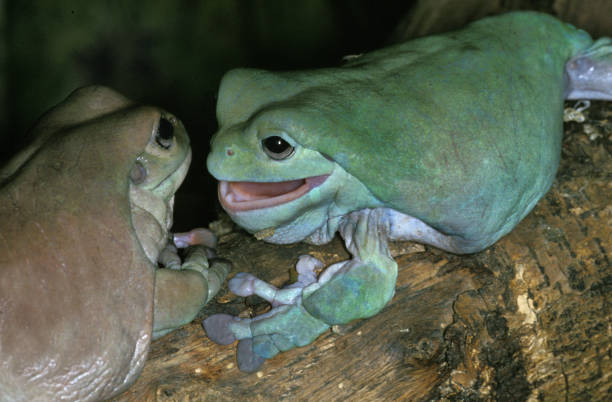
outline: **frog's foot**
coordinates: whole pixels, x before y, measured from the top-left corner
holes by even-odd
[[[283,351],[309,344],[333,324],[344,324],[356,319],[370,316],[378,312],[392,296],[395,282],[395,274],[397,267],[393,260],[380,267],[354,259],[335,264],[327,268],[324,274],[325,281],[318,281],[302,287],[278,289],[247,274],[240,281],[257,290],[254,294],[263,294],[273,301],[281,299],[278,294],[284,292],[287,304],[278,304],[265,314],[249,319],[243,319],[223,314],[214,315],[204,320],[203,325],[208,337],[216,343],[229,344],[239,340],[237,359],[239,368],[244,371],[255,371],[264,361]],[[270,289],[275,289],[276,293],[272,296]],[[265,294],[257,289],[267,289]],[[313,265],[309,263],[308,268]]]
[[[175,247],[169,244],[160,254],[159,262],[164,268],[156,269],[154,313],[153,338],[157,338],[193,320],[201,308],[217,293],[230,269],[231,265],[228,261],[217,259],[209,261],[207,257],[207,249],[203,246],[192,246],[188,248],[185,258],[182,264]]]
[[[202,323],[208,337],[215,343],[223,345],[228,345],[236,341],[236,336],[230,327],[232,323],[236,323],[239,319],[235,317],[225,314],[216,314],[205,319]],[[254,351],[252,338],[244,338],[239,341],[237,348],[237,359],[239,370],[246,372],[254,372],[265,362],[266,358],[258,354]]]
[[[284,288],[279,289],[247,273],[240,273],[230,280],[229,287],[232,292],[240,296],[258,295],[271,303],[274,308],[268,313],[253,319],[241,319],[225,314],[216,314],[204,320],[203,324],[208,337],[214,342],[225,345],[230,344],[239,339],[237,350],[237,360],[240,371],[251,372],[256,370],[265,362],[266,358],[272,357],[282,350],[286,350],[309,343],[329,326],[317,320],[304,310],[301,315],[294,312],[289,314],[294,305],[300,305],[299,298],[304,288],[316,282],[316,270],[323,266],[322,262],[311,256],[304,255],[299,258],[296,268],[299,277],[296,282]],[[291,330],[311,334],[312,338],[305,342],[294,335],[284,335],[274,332],[268,334],[268,330],[276,331],[275,327],[283,328],[287,322]],[[302,317],[307,314],[311,319],[300,319],[293,324],[286,317]],[[253,334],[261,332],[257,337]]]
[[[265,360],[271,358],[280,352],[307,345],[329,328],[328,324],[316,318],[306,311],[298,299],[295,304],[276,307],[267,313],[251,319],[243,319],[223,314],[214,315],[204,320],[203,325],[208,337],[214,342],[221,344],[229,344],[238,339],[237,360],[239,369],[248,372],[257,370]]]
[[[566,63],[565,70],[568,81],[568,87],[566,91],[566,99],[595,99],[612,100],[612,38],[608,38],[604,37],[594,42],[592,46],[585,51],[575,56]]]

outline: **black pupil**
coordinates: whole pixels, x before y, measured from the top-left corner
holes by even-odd
[[[263,142],[264,146],[272,153],[281,154],[287,150],[291,147],[289,143],[282,138],[278,136],[274,136],[264,139]]]
[[[169,140],[173,138],[173,132],[174,128],[171,122],[167,120],[168,119],[161,117],[163,118],[160,118],[158,130],[158,135],[161,139],[165,140]]]

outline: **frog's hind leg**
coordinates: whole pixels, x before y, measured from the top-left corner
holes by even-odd
[[[457,254],[467,254],[477,252],[487,247],[500,237],[502,233],[483,234],[481,238],[470,240],[455,236],[447,235],[435,229],[419,219],[399,212],[391,209],[385,209],[387,220],[389,224],[388,235],[390,240],[414,241],[433,246],[446,251]]]
[[[593,45],[583,52],[570,59],[565,66],[565,71],[568,82],[567,84],[566,99],[589,99],[612,100],[612,38],[603,37],[594,42]]]

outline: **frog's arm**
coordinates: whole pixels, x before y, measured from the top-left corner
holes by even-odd
[[[566,99],[595,99],[612,100],[612,38],[603,37],[597,40],[591,46],[568,61],[565,68],[568,85],[566,95]]]
[[[229,289],[237,295],[245,297],[252,295],[257,295],[268,301],[274,306],[293,304],[297,298],[301,295],[303,288],[316,282],[316,277],[315,268],[322,268],[322,263],[318,260],[310,256],[304,255],[299,258],[296,268],[298,275],[296,283],[280,289],[268,283],[263,281],[248,273],[239,273],[229,281]]]
[[[393,296],[398,267],[388,251],[383,212],[377,209],[355,212],[348,216],[340,231],[354,259],[331,265],[316,281],[304,286],[308,282],[307,278],[314,278],[313,270],[318,261],[311,257],[301,259],[298,268],[303,276],[303,283],[294,284],[291,288],[279,290],[256,279],[245,281],[241,279],[230,286],[244,295],[255,294],[279,305],[264,315],[249,319],[241,319],[222,314],[209,317],[203,323],[209,337],[217,343],[228,344],[238,339],[238,364],[242,371],[254,371],[267,359],[282,351],[309,344],[332,325],[347,323],[355,319],[369,317],[379,312]]]
[[[166,268],[156,269],[154,309],[153,339],[156,339],[193,320],[202,307],[217,293],[230,269],[230,263],[219,259],[212,260],[210,264],[207,257],[208,251],[203,245],[192,246],[188,250],[183,264],[174,247],[169,245],[160,253],[159,260],[160,264]],[[208,242],[203,242],[209,246]]]

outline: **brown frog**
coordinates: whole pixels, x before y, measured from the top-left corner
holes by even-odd
[[[88,87],[76,91],[41,118],[32,131],[32,143],[0,168],[0,354],[0,400],[95,400],[108,398],[126,389],[142,371],[151,340],[192,320],[203,305],[217,292],[229,269],[229,263],[218,260],[209,265],[203,245],[214,246],[214,235],[204,230],[195,230],[177,237],[176,244],[200,244],[189,249],[182,264],[170,239],[174,194],[186,175],[192,157],[188,137],[180,121],[170,114],[157,108],[138,106],[116,92],[104,87]]]

